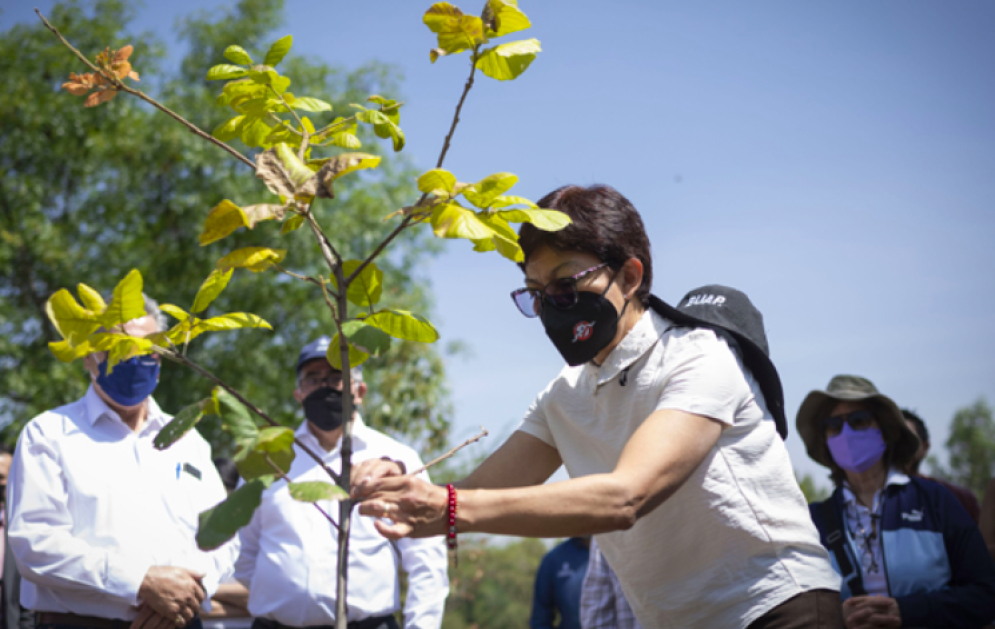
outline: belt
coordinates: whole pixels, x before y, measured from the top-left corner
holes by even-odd
[[[132,621],[80,615],[69,613],[45,612],[37,612],[36,617],[36,625],[73,625],[87,627],[91,627],[95,629],[128,629]]]
[[[354,621],[349,621],[347,624],[348,629],[378,629],[385,622],[394,618],[391,614],[382,616],[369,617],[362,620]],[[254,620],[252,629],[301,629],[280,623],[270,619],[257,617]],[[334,625],[316,625],[314,626],[309,626],[303,629],[334,629]]]

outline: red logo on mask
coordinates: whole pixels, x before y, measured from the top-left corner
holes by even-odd
[[[591,322],[581,321],[575,325],[573,331],[574,337],[572,342],[585,341],[591,337],[595,323]]]

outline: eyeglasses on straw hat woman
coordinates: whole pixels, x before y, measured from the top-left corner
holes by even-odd
[[[979,628],[995,620],[995,568],[976,524],[951,492],[936,482],[906,474],[920,444],[894,401],[879,392],[869,380],[858,376],[840,375],[833,378],[826,389],[809,392],[798,412],[796,425],[811,459],[829,468],[836,488],[828,500],[810,505],[811,514],[836,569],[842,576],[843,615],[848,629],[887,627],[928,627]]]

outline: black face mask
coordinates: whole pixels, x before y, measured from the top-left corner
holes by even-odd
[[[604,297],[614,280],[614,276],[605,291],[601,294],[578,290],[577,303],[568,310],[558,309],[548,301],[544,300],[540,316],[547,335],[569,366],[575,366],[590,361],[614,339],[617,331],[617,325],[621,315],[610,301]]]
[[[303,401],[303,406],[306,419],[320,429],[326,431],[331,431],[343,426],[343,413],[342,392],[327,386],[318,389],[309,394]]]

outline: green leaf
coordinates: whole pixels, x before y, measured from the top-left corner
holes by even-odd
[[[495,214],[510,222],[521,223],[527,222],[532,224],[537,228],[544,231],[558,231],[564,228],[572,222],[569,216],[562,212],[556,210],[527,208],[523,209],[501,210]]]
[[[226,237],[239,228],[247,224],[248,220],[243,210],[228,199],[224,199],[210,211],[205,221],[203,229],[199,237],[200,246],[205,246]]]
[[[238,115],[215,127],[212,132],[212,136],[222,141],[226,142],[238,137],[241,128],[246,119],[246,115]]]
[[[247,76],[249,72],[247,69],[236,65],[224,64],[219,64],[210,68],[206,76],[206,80],[227,80],[238,79]]]
[[[281,235],[289,233],[296,230],[301,227],[305,219],[303,215],[295,214],[284,222],[281,228]]]
[[[250,116],[244,121],[240,131],[240,138],[246,146],[253,147],[262,147],[266,139],[271,133],[274,127],[265,119],[261,117],[254,118]]]
[[[100,327],[100,320],[98,316],[83,308],[67,289],[61,289],[51,296],[46,305],[46,312],[51,322],[68,342],[71,347],[86,341],[90,335]]]
[[[261,502],[262,494],[277,477],[270,475],[255,478],[236,490],[222,503],[201,513],[199,517],[199,524],[196,540],[199,548],[206,551],[216,549],[234,537],[241,528],[250,522],[255,510]]]
[[[224,57],[235,64],[246,65],[252,65],[252,59],[246,51],[242,47],[235,45],[230,45],[224,52]]]
[[[84,283],[77,284],[77,291],[81,301],[87,309],[95,314],[100,314],[106,309],[107,305],[99,292]]]
[[[291,105],[295,109],[311,112],[319,112],[332,111],[332,105],[325,101],[316,98],[308,97],[301,97],[295,99]]]
[[[326,355],[327,360],[333,368],[342,371],[343,367],[341,357],[340,336],[337,332],[331,340]],[[369,353],[363,351],[352,344],[348,343],[349,368],[355,367],[363,363],[370,357]]]
[[[336,485],[327,482],[319,481],[305,481],[303,482],[294,482],[288,484],[288,489],[292,498],[302,502],[316,502],[322,500],[338,501],[348,499],[350,494]]]
[[[511,80],[516,78],[526,70],[541,50],[540,44],[537,39],[529,39],[503,44],[486,49],[481,53],[476,62],[476,67],[489,77],[499,80]]]
[[[459,9],[445,2],[432,4],[423,17],[423,21],[431,30],[437,34],[439,48],[447,54],[453,54],[472,48],[485,41],[483,29],[483,23],[480,17],[466,15]]]
[[[291,48],[293,40],[292,35],[287,35],[272,44],[265,56],[264,65],[271,66],[275,66],[282,61]]]
[[[203,332],[212,331],[221,331],[248,328],[255,328],[272,329],[272,327],[268,322],[254,314],[242,312],[233,312],[203,320],[198,320],[193,329],[199,334]]]
[[[435,207],[431,216],[431,222],[435,235],[441,238],[463,238],[473,240],[477,240],[493,236],[493,231],[484,223],[480,219],[476,213],[463,207],[453,202]]]
[[[161,429],[155,438],[153,444],[157,450],[164,450],[177,441],[193,428],[203,416],[203,403],[199,402],[185,407],[178,413],[174,417],[168,424]]]
[[[214,269],[203,283],[195,297],[191,312],[198,313],[206,309],[223,290],[231,279],[234,269],[230,268],[226,270]]]
[[[515,0],[488,0],[482,15],[485,26],[487,37],[498,37],[529,28],[531,24],[528,18],[517,6]]]
[[[483,248],[483,241],[475,241],[477,251],[491,250],[495,249],[503,256],[515,262],[524,262],[524,254],[519,244],[517,235],[505,219],[496,214],[483,213],[480,218],[496,233],[490,240],[489,248]]]
[[[132,320],[146,316],[142,291],[143,281],[140,273],[137,269],[133,269],[118,283],[113,292],[112,300],[100,318],[100,322],[105,328],[109,329]]]
[[[439,339],[439,333],[430,322],[423,318],[404,310],[382,310],[368,317],[365,322],[382,330],[391,336],[401,339],[422,342],[433,342]]]
[[[362,321],[353,320],[342,323],[342,328],[349,342],[360,350],[372,355],[381,355],[389,349],[391,342],[391,337],[383,331]]]
[[[289,471],[291,465],[296,455],[294,448],[294,431],[287,427],[267,427],[260,430],[256,439],[251,443],[246,443],[241,447],[233,458],[240,473],[247,480],[275,473],[270,461],[285,474]]]
[[[446,196],[451,197],[457,182],[456,177],[450,172],[444,169],[438,168],[427,171],[417,179],[418,190],[425,193],[435,193]]]
[[[274,249],[266,247],[246,247],[232,252],[220,259],[217,264],[217,269],[244,268],[254,272],[260,272],[283,260],[286,255],[287,249]]]
[[[363,271],[348,285],[347,298],[353,303],[363,308],[378,303],[381,297],[383,273],[375,263],[371,262],[363,268]],[[342,268],[344,277],[350,276],[363,262],[355,259],[343,262]],[[333,286],[338,289],[337,279],[332,274],[331,279]]]
[[[513,173],[496,173],[462,189],[461,194],[474,205],[482,209],[488,208],[495,198],[507,191],[519,180]]]
[[[499,195],[490,202],[489,208],[492,210],[498,210],[513,205],[522,205],[528,208],[537,208],[538,206],[530,200],[524,197],[509,195]]]
[[[172,304],[160,304],[160,310],[180,321],[183,321],[189,318],[189,314],[181,308]]]
[[[224,388],[217,386],[211,394],[218,414],[222,419],[222,424],[232,435],[238,444],[253,444],[258,437],[259,431],[251,417],[249,409]]]

